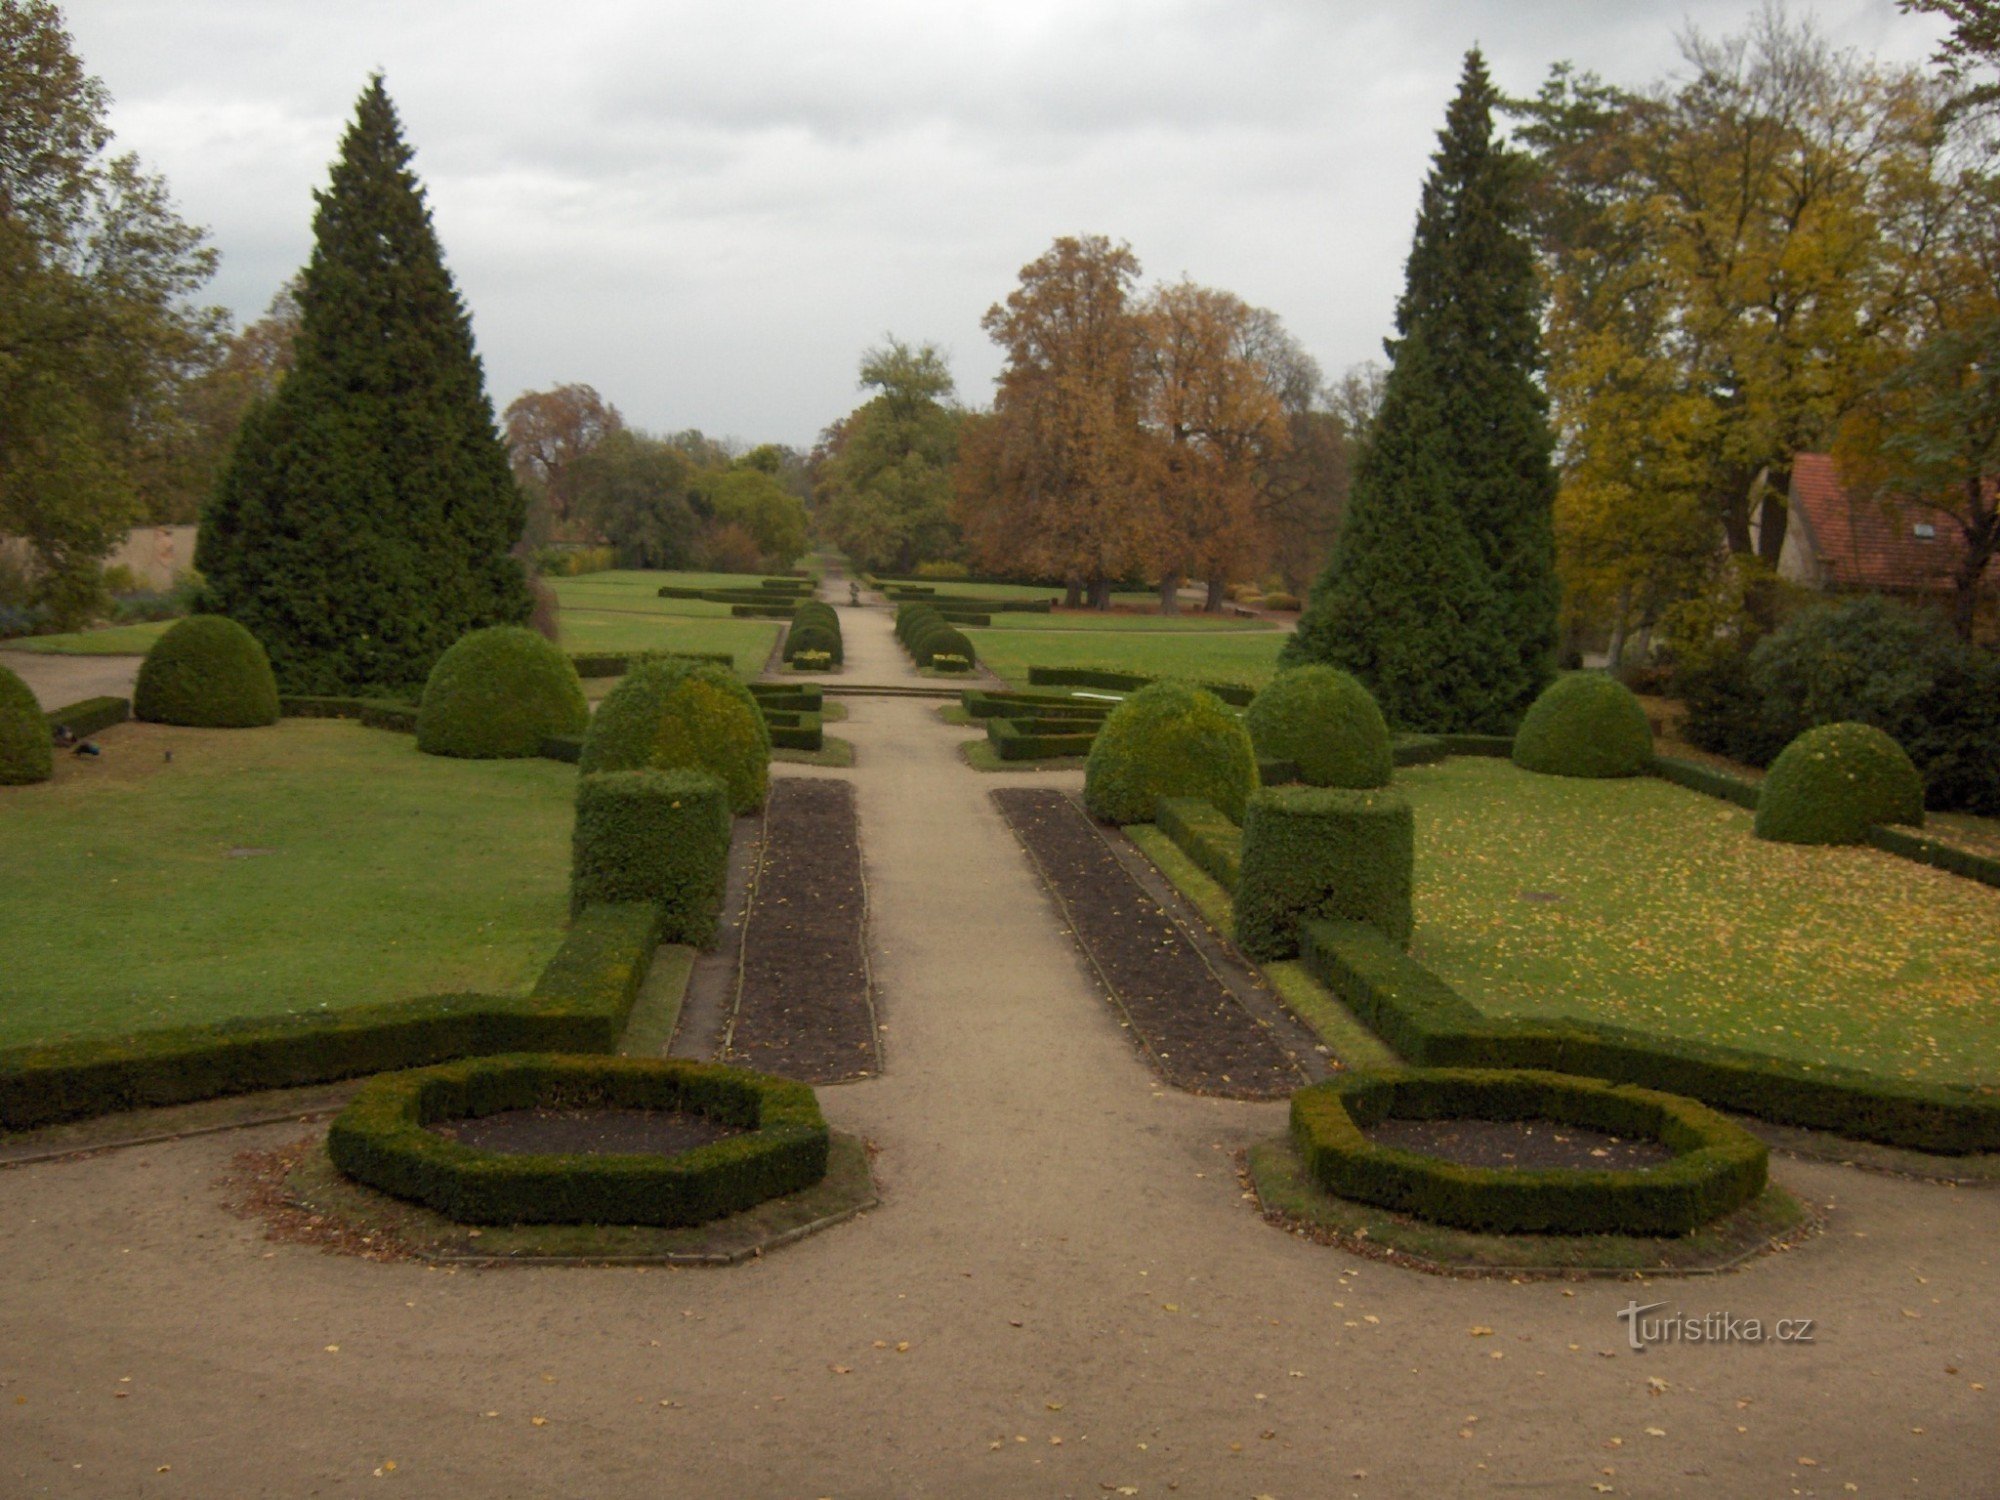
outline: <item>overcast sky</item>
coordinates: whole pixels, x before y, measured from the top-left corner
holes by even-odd
[[[1150,280],[1189,276],[1274,310],[1330,375],[1379,353],[1401,280],[1420,184],[1467,46],[1480,44],[1503,91],[1530,93],[1559,58],[1638,87],[1679,68],[1678,35],[1689,23],[1718,36],[1744,30],[1756,0],[1484,0],[1366,0],[562,0],[70,0],[64,10],[84,62],[112,91],[118,144],[167,177],[185,218],[208,227],[223,258],[212,296],[247,322],[310,254],[312,205],[367,73],[380,67],[401,114],[452,270],[470,307],[496,408],[526,389],[589,382],[637,425],[804,446],[855,403],[858,356],[886,334],[945,347],[967,404],[987,404],[999,361],[978,320],[1057,235],[1099,233],[1130,242]],[[1834,43],[1889,60],[1922,62],[1941,28],[1884,0],[1792,0]]]

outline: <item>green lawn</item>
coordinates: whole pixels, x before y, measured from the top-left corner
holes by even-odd
[[[732,617],[729,606],[708,601],[660,599],[657,590],[667,584],[702,587],[753,582],[750,575],[638,571],[614,571],[549,580],[558,597],[563,649],[572,652],[624,652],[646,650],[732,653],[737,672],[750,677],[762,671],[777,638],[781,622]]]
[[[0,1045],[353,1005],[448,991],[523,992],[558,946],[565,925],[575,770],[549,761],[468,762],[418,754],[410,737],[337,721],[300,719],[261,729],[217,732],[128,723],[96,736],[104,751],[97,762],[59,758],[56,780],[0,792]]]
[[[48,654],[81,655],[144,655],[165,631],[177,622],[169,620],[125,625],[108,626],[85,631],[10,639],[4,642],[5,649]]]
[[[1016,612],[993,616],[995,629],[1005,629],[1096,634],[1181,632],[1185,633],[1268,632],[1278,628],[1266,621],[1204,614],[1196,612],[1170,616],[1112,612],[1060,611],[1047,614]]]
[[[1262,685],[1275,673],[1277,656],[1287,636],[1276,630],[1149,631],[1016,629],[996,627],[967,631],[983,664],[1015,685],[1026,685],[1029,665],[1099,668],[1146,676],[1174,676]]]
[[[1926,1081],[2000,1080],[2000,891],[1868,849],[1789,846],[1755,840],[1748,812],[1650,778],[1596,781],[1530,775],[1502,760],[1458,758],[1396,772],[1418,815],[1416,956],[1489,1014],[1566,1015]]]

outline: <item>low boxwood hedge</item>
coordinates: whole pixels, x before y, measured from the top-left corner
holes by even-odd
[[[1236,940],[1246,954],[1261,961],[1292,957],[1298,950],[1298,924],[1307,919],[1357,920],[1372,923],[1393,941],[1406,947],[1414,929],[1414,817],[1409,801],[1395,791],[1308,787],[1262,789],[1250,797],[1241,835],[1240,873],[1235,890]]]
[[[1008,761],[1026,761],[1055,757],[1078,757],[1088,755],[1096,739],[1097,726],[1089,721],[1058,719],[1020,719],[995,717],[985,720],[989,742],[1000,759]]]
[[[1242,856],[1242,836],[1240,828],[1204,799],[1161,797],[1157,804],[1155,823],[1191,860],[1234,897],[1239,882]]]
[[[22,785],[48,780],[53,772],[52,726],[33,693],[15,672],[0,664],[0,785]]]
[[[131,701],[123,697],[102,696],[83,700],[50,712],[46,717],[51,734],[62,729],[78,739],[125,722],[131,717]]]
[[[1031,686],[1062,686],[1092,688],[1131,693],[1149,685],[1159,679],[1103,669],[1030,665],[1028,679]],[[1253,701],[1258,690],[1254,687],[1238,683],[1206,682],[1198,685],[1232,706],[1246,707]]]
[[[473,1054],[531,1050],[608,1052],[616,1046],[660,939],[660,911],[651,903],[587,907],[573,921],[562,945],[528,996],[448,994],[321,1012],[144,1031],[131,1036],[0,1048],[0,1129],[14,1130],[134,1109],[178,1104],[238,1093],[326,1082]]]
[[[1698,1102],[1656,1091],[1544,1071],[1433,1069],[1353,1073],[1301,1090],[1292,1097],[1291,1131],[1312,1179],[1331,1193],[1455,1227],[1491,1233],[1679,1235],[1732,1212],[1763,1192],[1769,1156],[1761,1141]],[[1366,1128],[1389,1118],[1422,1119],[1547,1120],[1661,1143],[1673,1159],[1648,1169],[1490,1168],[1467,1166],[1369,1141]]]
[[[829,1134],[811,1087],[790,1080],[682,1060],[529,1054],[485,1057],[376,1078],[365,1086],[329,1129],[327,1147],[335,1167],[357,1181],[403,1200],[419,1202],[462,1224],[577,1223],[683,1226],[707,1222],[813,1185],[825,1175]],[[676,1110],[701,1114],[746,1133],[671,1156],[628,1153],[541,1155],[481,1151],[426,1128],[434,1123],[542,1107]]]

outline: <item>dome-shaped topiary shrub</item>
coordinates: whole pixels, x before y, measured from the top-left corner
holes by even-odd
[[[1855,722],[1841,722],[1812,728],[1794,739],[1776,759],[1760,789],[1754,825],[1756,835],[1767,840],[1806,844],[1850,844],[1864,842],[1871,824],[1923,824],[1923,780],[1908,756],[1894,740],[1875,727]]]
[[[1652,762],[1652,727],[1633,693],[1616,679],[1604,673],[1580,672],[1560,677],[1541,693],[1526,713],[1513,741],[1512,760],[1524,769],[1541,774],[1586,778],[1611,778],[1638,775]]]
[[[1211,692],[1184,682],[1160,681],[1134,692],[1106,719],[1093,744],[1086,767],[1085,805],[1094,816],[1120,825],[1153,821],[1159,797],[1192,797],[1209,801],[1234,822],[1242,821],[1246,801],[1257,785],[1256,753],[1244,724]]]
[[[537,755],[545,737],[580,734],[590,717],[580,678],[568,657],[536,631],[516,626],[499,626],[473,632],[461,638],[442,655],[429,676],[417,718],[417,747],[425,753],[475,759],[520,758]]]
[[[33,693],[12,669],[0,665],[0,785],[18,785],[48,780],[52,773],[52,743],[49,723]]]
[[[244,626],[221,615],[190,615],[172,626],[151,648],[139,669],[133,697],[133,717],[145,721],[192,727],[253,727],[276,723],[280,714],[277,686],[265,649]]]
[[[703,769],[717,776],[727,788],[731,810],[741,815],[761,807],[768,789],[770,741],[766,723],[754,697],[728,669],[717,663],[669,659],[644,661],[634,666],[600,704],[585,735],[578,765],[582,774],[635,769]]]
[[[1388,727],[1372,696],[1356,678],[1331,666],[1312,664],[1283,671],[1258,693],[1243,718],[1261,760],[1291,762],[1300,780],[1311,785],[1348,788],[1373,788],[1388,784],[1392,770],[1392,748]]]

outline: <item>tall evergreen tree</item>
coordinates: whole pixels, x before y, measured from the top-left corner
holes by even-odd
[[[207,513],[196,558],[215,608],[246,624],[266,646],[282,686],[294,693],[420,684],[439,655],[461,635],[480,626],[525,621],[531,604],[519,564],[508,554],[524,524],[523,502],[497,429],[466,311],[447,269],[395,110],[377,75],[362,93],[326,190],[316,194],[315,249],[302,279],[294,363],[274,397],[249,415]]]
[[[1362,676],[1394,723],[1460,731],[1508,732],[1553,673],[1558,602],[1551,518],[1556,487],[1546,401],[1537,383],[1539,301],[1532,248],[1526,235],[1521,165],[1492,133],[1495,92],[1477,50],[1468,54],[1423,194],[1390,354],[1392,363],[1374,443],[1360,467],[1342,534],[1284,659],[1329,662]]]

